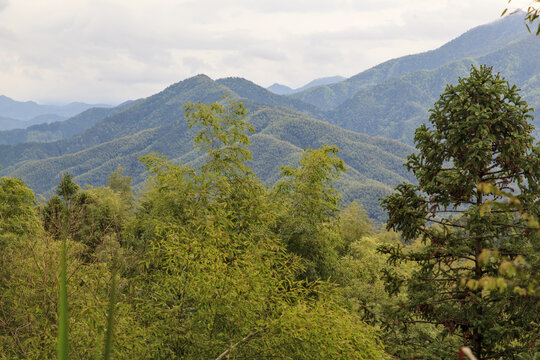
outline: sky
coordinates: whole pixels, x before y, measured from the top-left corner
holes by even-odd
[[[497,20],[507,5],[506,0],[178,0],[0,0],[0,94],[21,101],[33,100],[45,104],[61,104],[75,101],[115,104],[128,100],[149,96],[178,81],[203,73],[214,79],[232,76],[243,77],[265,87],[277,82],[295,88],[299,87],[316,78],[338,75],[349,77],[389,59],[437,48],[475,26]],[[526,7],[530,0],[512,0],[510,8]]]

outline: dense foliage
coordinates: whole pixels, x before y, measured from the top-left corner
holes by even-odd
[[[538,297],[515,282],[510,287],[503,281],[482,286],[486,279],[495,278],[500,274],[512,277],[516,272],[505,271],[509,262],[519,262],[519,258],[529,257],[532,275],[537,272],[537,255],[540,250],[533,223],[521,213],[539,214],[538,201],[540,194],[540,152],[531,135],[533,127],[529,122],[531,110],[519,95],[515,86],[511,86],[489,67],[472,68],[469,78],[460,79],[457,85],[449,85],[431,110],[430,121],[433,128],[422,125],[416,132],[417,154],[410,155],[407,167],[413,171],[418,180],[418,185],[404,184],[397,186],[396,193],[384,199],[383,204],[389,214],[387,228],[400,231],[405,241],[413,241],[420,237],[425,246],[413,251],[404,251],[400,245],[381,248],[393,262],[410,261],[419,265],[406,284],[408,296],[405,303],[403,316],[410,321],[422,321],[443,325],[447,332],[461,335],[465,344],[470,345],[479,359],[510,359],[535,347],[540,323]],[[502,207],[488,208],[487,204],[500,200],[503,191],[517,192],[513,200],[521,205],[521,212]]]
[[[288,250],[290,226],[283,222],[299,223],[309,221],[314,228],[328,228],[335,240],[324,247],[334,253],[337,266],[337,248],[340,243],[337,192],[333,190],[330,202],[325,195],[333,185],[332,167],[343,168],[343,163],[335,156],[336,148],[325,147],[303,153],[299,169],[289,168],[279,187],[269,188],[262,184],[246,163],[250,158],[248,130],[251,126],[245,120],[245,110],[241,104],[228,101],[207,106],[201,103],[186,105],[188,125],[199,129],[194,143],[204,156],[199,169],[174,164],[159,154],[143,157],[150,176],[144,191],[136,200],[131,194],[130,179],[122,175],[122,168],[109,175],[109,187],[81,189],[68,174],[64,174],[53,197],[36,208],[32,192],[18,180],[2,178],[2,203],[11,209],[2,217],[6,235],[5,241],[14,251],[4,252],[0,304],[1,309],[0,348],[3,357],[32,359],[53,358],[58,329],[58,266],[63,240],[67,237],[68,346],[62,348],[72,358],[86,359],[108,353],[103,346],[105,335],[112,279],[118,274],[112,345],[112,359],[144,358],[155,359],[218,358],[239,359],[249,357],[296,359],[314,358],[355,359],[387,359],[377,332],[344,304],[335,285],[325,280],[331,273],[306,276],[313,260],[308,253],[299,254]],[[294,212],[283,192],[289,181],[296,200],[310,205],[311,214],[325,213],[324,217],[311,220]],[[305,190],[317,183],[321,198],[313,198]],[[318,169],[307,176],[305,166]],[[326,242],[324,232],[315,241]]]

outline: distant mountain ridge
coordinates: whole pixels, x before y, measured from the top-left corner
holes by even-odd
[[[50,123],[45,123],[41,122],[36,125],[29,126],[25,128],[18,128],[4,131],[0,131],[0,145],[14,145],[27,142],[51,142],[68,138],[78,134],[91,127],[108,116],[115,114],[132,105],[136,101],[128,101],[113,108],[98,108],[100,107],[91,108],[64,121],[58,121]]]
[[[533,108],[540,109],[540,60],[540,39],[531,35],[486,55],[453,61],[433,70],[421,70],[388,80],[360,91],[326,114],[326,118],[332,123],[347,129],[377,136],[383,136],[412,144],[415,129],[422,123],[426,122],[429,116],[428,110],[439,97],[447,84],[456,84],[459,77],[466,77],[469,73],[471,64],[478,66],[482,64],[492,65],[495,73],[499,72],[511,84],[515,84],[522,89],[520,93],[525,101]],[[540,117],[536,116],[533,122],[536,128],[534,135],[538,138],[540,134]]]
[[[275,94],[280,95],[285,95],[290,94],[294,92],[294,89],[285,85],[279,84],[280,83],[275,83],[268,87],[267,86],[267,90],[268,90]]]
[[[326,110],[332,110],[360,91],[388,80],[421,70],[432,70],[458,59],[477,57],[491,53],[514,42],[532,36],[526,29],[523,23],[524,13],[520,11],[493,22],[472,29],[437,49],[418,54],[409,55],[387,61],[342,81],[333,84],[317,86],[290,95],[291,97],[305,101]]]
[[[25,126],[25,122],[21,120],[11,118],[2,116],[0,116],[0,129],[7,129],[5,130],[16,129]]]
[[[64,120],[93,107],[111,107],[110,105],[100,104],[88,104],[80,102],[75,102],[65,105],[42,105],[32,101],[23,102],[14,100],[4,95],[0,95],[0,118],[8,118],[20,121],[20,124],[14,124],[18,127],[9,127],[3,125],[0,121],[0,130],[7,130],[17,128],[25,128],[32,125],[43,123],[47,123]]]
[[[61,116],[54,114],[43,114],[35,117],[27,121],[8,117],[0,116],[0,131],[10,130],[15,129],[23,129],[36,124],[55,122],[66,120],[66,117]]]
[[[278,83],[275,83],[266,89],[272,92],[279,95],[286,95],[295,93],[303,91],[316,86],[325,85],[336,83],[347,79],[342,76],[332,76],[330,77],[325,77],[316,79],[311,81],[307,84],[299,88],[295,89],[289,87]]]

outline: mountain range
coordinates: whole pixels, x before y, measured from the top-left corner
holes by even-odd
[[[324,85],[327,85],[335,83],[346,80],[346,78],[341,76],[332,76],[330,77],[325,77],[316,79],[311,81],[305,85],[299,88],[295,89],[289,87],[278,83],[275,83],[269,87],[266,89],[278,95],[286,95],[304,91],[313,87]]]
[[[360,91],[399,77],[418,71],[427,70],[434,70],[448,63],[458,60],[479,57],[495,52],[515,42],[528,38],[534,38],[526,29],[523,23],[524,12],[518,12],[509,16],[490,23],[473,28],[460,36],[437,49],[418,54],[410,55],[387,61],[340,82],[314,87],[302,92],[297,93],[291,96],[313,104],[323,109],[332,109],[338,106]]]
[[[364,197],[366,206],[374,216],[379,216],[376,202],[379,197],[390,192],[392,186],[413,178],[402,166],[405,156],[412,151],[411,147],[393,140],[373,137],[346,130],[314,118],[320,111],[313,106],[294,99],[276,95],[244,79],[228,78],[215,81],[203,74],[172,85],[154,96],[134,102],[115,114],[109,114],[90,128],[75,136],[49,143],[27,143],[0,146],[0,161],[4,167],[0,173],[23,178],[37,193],[47,193],[57,185],[64,171],[70,172],[78,182],[97,185],[105,182],[108,175],[120,163],[134,179],[135,184],[141,183],[145,177],[144,169],[138,158],[150,152],[160,152],[179,162],[197,164],[200,156],[193,148],[192,140],[195,131],[189,129],[183,117],[183,104],[195,101],[212,102],[220,100],[223,92],[243,102],[249,111],[248,120],[255,126],[255,132],[252,136],[253,170],[269,184],[278,178],[280,165],[297,163],[303,148],[315,148],[329,142],[340,147],[342,157],[347,163],[349,170],[338,185],[353,197]]]
[[[65,120],[86,110],[95,107],[111,107],[110,105],[98,104],[88,104],[80,102],[75,102],[65,105],[42,105],[32,101],[23,102],[14,100],[4,95],[0,95],[0,130],[22,129],[37,124],[56,122]]]
[[[202,159],[192,146],[194,130],[189,129],[184,119],[183,105],[188,102],[218,102],[224,93],[244,103],[248,111],[247,119],[255,126],[255,132],[251,135],[252,169],[269,185],[278,179],[281,165],[295,165],[304,148],[316,148],[325,143],[337,145],[349,170],[337,183],[346,200],[359,199],[371,215],[379,220],[385,219],[376,199],[391,192],[393,187],[403,181],[415,181],[402,165],[413,150],[414,129],[429,118],[428,110],[437,99],[447,83],[455,83],[459,77],[467,75],[471,65],[488,64],[522,89],[523,98],[533,107],[540,104],[540,38],[528,34],[522,22],[522,14],[515,14],[490,24],[475,28],[435,50],[388,61],[340,82],[317,86],[289,95],[278,95],[243,78],[210,79],[207,75],[199,75],[174,84],[153,96],[125,103],[115,108],[93,108],[62,122],[31,127],[25,130],[0,132],[0,163],[0,175],[21,177],[39,194],[49,194],[59,182],[63,173],[67,171],[81,184],[101,185],[120,163],[137,184],[141,184],[146,176],[139,157],[150,152],[160,152],[177,162],[197,165]]]

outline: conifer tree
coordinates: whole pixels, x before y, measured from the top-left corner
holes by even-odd
[[[416,131],[415,140],[418,153],[408,156],[407,168],[418,178],[418,185],[406,184],[398,185],[396,193],[384,199],[383,204],[389,216],[386,228],[400,231],[405,241],[413,241],[420,237],[426,246],[412,252],[404,252],[401,246],[380,248],[384,252],[390,254],[390,261],[412,261],[418,263],[418,269],[407,282],[409,318],[405,322],[421,321],[442,325],[450,333],[458,333],[479,359],[513,359],[521,352],[534,345],[538,332],[538,298],[520,296],[512,287],[488,288],[477,286],[483,278],[498,276],[503,259],[512,261],[518,257],[538,251],[538,245],[521,213],[506,207],[486,212],[486,203],[499,200],[500,191],[513,192],[525,212],[538,213],[540,166],[540,152],[531,135],[533,127],[529,122],[531,109],[521,98],[516,87],[511,85],[489,67],[472,68],[469,77],[460,79],[458,85],[449,85],[434,106],[429,119],[432,127],[423,125]],[[500,257],[487,256],[485,249],[496,250]],[[484,190],[486,186],[493,190],[488,196]]]

